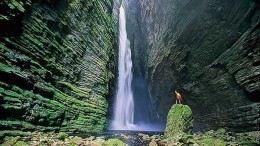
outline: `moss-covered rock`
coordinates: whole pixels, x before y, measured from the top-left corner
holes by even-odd
[[[240,133],[226,132],[225,128],[221,128],[216,131],[212,130],[205,132],[200,132],[192,135],[181,132],[175,134],[163,139],[162,142],[167,145],[191,145],[210,146],[216,146],[235,145],[240,145],[253,146],[258,145],[260,144],[259,140],[259,136],[260,132],[258,131],[251,132],[247,133]]]
[[[2,146],[10,146],[14,145],[17,141],[21,139],[21,137],[19,136],[15,137],[6,137],[4,140],[4,144],[3,142]]]
[[[108,140],[103,143],[102,142],[102,146],[126,146],[126,144],[120,140],[118,139],[110,139]]]
[[[29,146],[26,142],[22,141],[17,141],[19,142],[16,142],[14,146]]]
[[[207,138],[205,139],[204,139],[200,141],[198,141],[199,144],[203,146],[225,146],[226,145],[225,142],[219,139],[211,138]]]
[[[56,138],[60,140],[65,140],[63,139],[68,138],[68,134],[63,132],[61,132],[57,134],[56,137]]]
[[[179,133],[185,132],[190,132],[192,129],[193,125],[193,121],[192,112],[189,106],[180,104],[174,104],[171,108],[168,114],[167,118],[167,122],[165,131],[164,135],[167,139],[167,137],[171,137],[176,134]]]
[[[227,131],[223,128],[219,128],[216,132],[218,134],[225,134],[226,132]]]
[[[115,57],[114,48],[114,21],[110,10],[113,4],[111,0],[108,1],[60,0],[34,1],[30,0],[4,0],[0,5],[1,12],[0,17],[0,90],[0,100],[1,98],[0,111],[1,115],[0,122],[0,138],[6,136],[23,134],[24,132],[36,130],[42,131],[99,132],[107,128],[108,101],[107,100],[114,76]]]

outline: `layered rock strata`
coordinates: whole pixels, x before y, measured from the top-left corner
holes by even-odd
[[[259,130],[260,82],[260,68],[259,64],[260,58],[260,28],[260,5],[259,1],[249,0],[226,1],[220,0],[184,0],[165,0],[161,1],[153,0],[130,0],[129,3],[136,3],[140,8],[128,15],[128,24],[134,23],[130,27],[134,27],[131,32],[131,44],[135,44],[133,50],[136,60],[138,60],[139,68],[146,79],[151,99],[151,116],[154,120],[165,122],[167,114],[171,106],[175,101],[174,94],[174,90],[178,90],[183,96],[184,104],[190,105],[194,115],[195,121],[194,130],[216,129],[219,127],[225,127],[230,130],[239,131],[244,131]],[[139,54],[135,52],[144,52]]]
[[[36,130],[43,131],[98,132],[106,129],[107,125],[107,114],[108,104],[107,100],[114,78],[114,20],[112,17],[113,0],[89,0],[91,1],[77,0],[35,1],[27,0],[5,0],[0,2],[0,100],[0,136],[22,134],[27,131],[32,131]]]

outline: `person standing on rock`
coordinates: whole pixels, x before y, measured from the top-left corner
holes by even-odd
[[[182,97],[180,93],[178,93],[175,89],[176,98],[176,105],[178,102],[177,101],[179,101],[179,104],[181,104]]]

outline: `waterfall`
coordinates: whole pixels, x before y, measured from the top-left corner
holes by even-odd
[[[133,78],[132,67],[133,66],[132,61],[131,55],[130,42],[127,38],[126,25],[126,18],[124,9],[121,5],[119,13],[119,49],[118,70],[117,89],[112,118],[109,129],[112,130],[124,130],[147,131],[163,131],[165,125],[162,125],[155,123],[150,122],[148,116],[144,111],[149,107],[147,102],[141,101],[145,97],[145,90],[144,81],[135,79],[135,87],[137,84],[139,89],[142,94],[138,94],[138,102],[136,102],[137,107],[134,109],[134,96],[132,88],[132,82]],[[135,125],[134,122],[134,116],[138,116],[147,117],[147,120],[141,119],[135,119]],[[134,115],[135,109],[138,114]]]
[[[111,124],[111,125],[110,129],[115,130],[130,130],[134,128],[134,104],[132,86],[132,62],[130,44],[129,40],[127,39],[126,24],[125,12],[123,7],[121,5],[119,15],[119,51],[118,70],[119,72],[118,77],[117,90],[114,109],[114,118]]]

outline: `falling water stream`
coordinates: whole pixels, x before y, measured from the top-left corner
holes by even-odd
[[[132,63],[131,54],[130,43],[128,39],[127,40],[126,23],[125,12],[123,7],[121,5],[120,9],[119,18],[119,58],[118,63],[119,61],[119,66],[118,70],[119,72],[117,89],[115,105],[114,110],[114,120],[112,121],[111,128],[109,129],[118,130],[129,130],[133,129],[134,125],[134,104],[132,86]]]
[[[142,98],[145,98],[143,94],[145,91],[141,88],[141,94],[135,95],[133,92],[132,86],[133,78],[133,74],[132,70],[133,66],[131,55],[130,42],[127,37],[126,25],[126,21],[125,10],[121,5],[119,13],[119,47],[118,72],[117,89],[112,118],[109,129],[111,130],[146,131],[163,131],[164,127],[160,125],[150,122],[148,116],[149,113],[147,112],[149,107],[147,102],[142,102]],[[134,101],[134,95],[137,96],[138,101]],[[138,84],[139,86],[144,84],[143,82]],[[139,106],[135,108],[135,102]],[[136,81],[135,85],[136,87]],[[139,104],[142,103],[142,105]],[[136,111],[136,116],[135,114]]]

